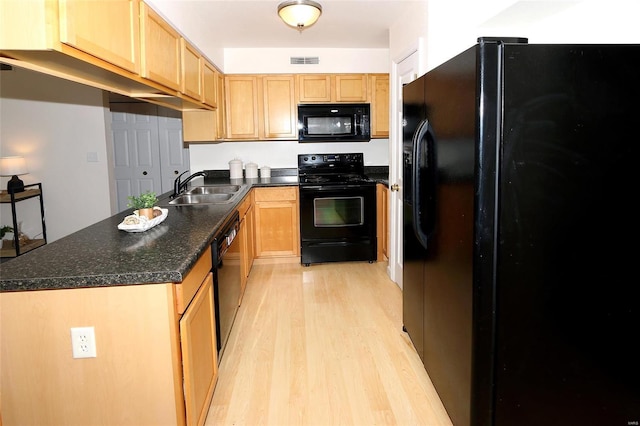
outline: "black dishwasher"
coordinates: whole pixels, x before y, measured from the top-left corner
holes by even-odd
[[[237,210],[225,223],[216,237],[212,245],[214,285],[214,296],[218,358],[220,362],[238,309],[241,289],[240,253],[238,247],[239,242],[236,238],[240,225]]]

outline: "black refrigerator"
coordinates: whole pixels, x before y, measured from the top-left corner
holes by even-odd
[[[639,425],[640,419],[640,281],[637,274],[639,225],[634,206],[640,190],[640,45],[575,45],[531,44],[520,38],[480,38],[476,45],[403,87],[404,232],[403,239],[403,324],[455,426]]]

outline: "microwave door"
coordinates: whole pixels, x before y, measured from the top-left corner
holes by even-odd
[[[352,117],[348,116],[331,116],[329,117],[308,117],[306,121],[306,130],[308,135],[312,137],[315,136],[323,137],[328,136],[349,136],[353,135],[354,126],[352,122]]]
[[[369,116],[370,104],[299,104],[298,109],[298,142],[357,142],[370,140]]]

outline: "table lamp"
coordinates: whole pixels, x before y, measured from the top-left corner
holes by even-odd
[[[11,179],[8,181],[7,188],[8,193],[15,193],[24,191],[24,182],[18,178],[18,175],[23,175],[28,173],[25,159],[20,156],[13,156],[11,157],[4,157],[0,158],[0,176],[11,176]]]

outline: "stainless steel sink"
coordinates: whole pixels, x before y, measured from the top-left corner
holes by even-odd
[[[232,194],[238,192],[243,187],[240,185],[216,185],[214,186],[201,186],[195,187],[187,191],[186,190],[186,194]]]
[[[235,201],[240,194],[242,193],[243,185],[211,185],[209,186],[201,186],[195,187],[180,195],[168,202],[169,205],[191,205],[214,204],[227,204]]]

